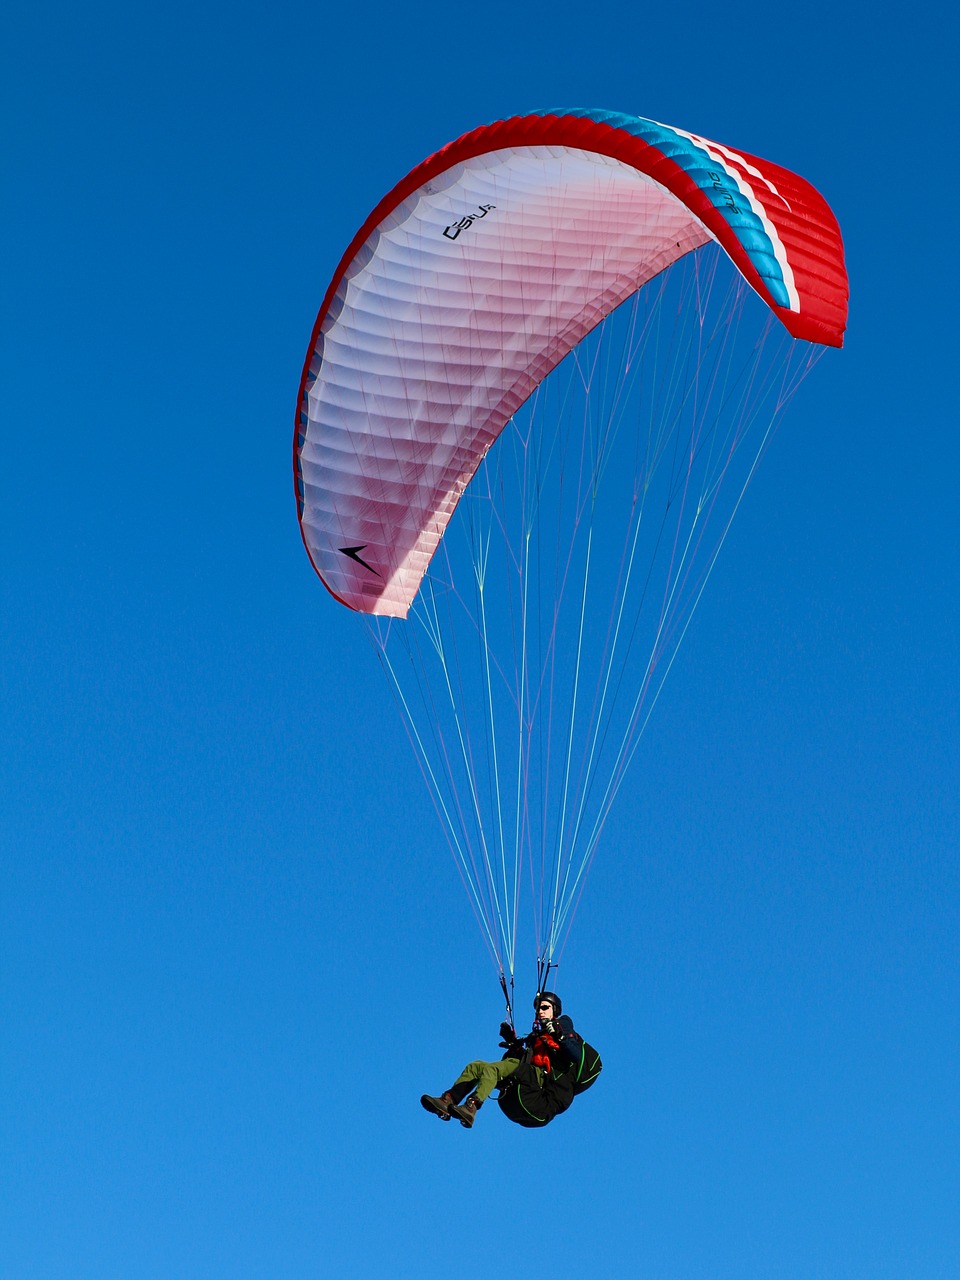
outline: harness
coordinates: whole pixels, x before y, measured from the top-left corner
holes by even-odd
[[[581,1037],[581,1048],[579,1060],[568,1059],[552,1036],[543,1035],[548,1047],[557,1050],[552,1067],[539,1065],[534,1060],[536,1044],[524,1047],[516,1069],[501,1085],[497,1101],[502,1112],[511,1121],[527,1128],[541,1128],[571,1106],[575,1096],[592,1086],[602,1070],[602,1063],[599,1053]],[[511,974],[509,989],[505,975],[501,971],[500,982],[506,1003],[507,1019],[516,1036],[512,1004],[514,982]],[[544,990],[549,971],[557,966],[541,960],[538,964],[538,991]],[[516,1053],[508,1049],[503,1058],[516,1058]],[[565,1065],[557,1064],[564,1059]]]

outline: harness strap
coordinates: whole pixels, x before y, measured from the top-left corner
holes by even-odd
[[[552,961],[542,956],[538,958],[538,968],[537,991],[538,994],[547,989],[547,984],[551,970],[558,968],[558,964],[553,963]]]
[[[512,997],[514,993],[514,979],[512,974],[510,980],[510,986],[509,993],[504,972],[501,969],[500,976],[500,983],[506,1006],[507,1019],[512,1029],[516,1032],[514,1021],[512,1003]]]

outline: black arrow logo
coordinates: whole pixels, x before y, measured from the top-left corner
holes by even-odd
[[[358,546],[337,548],[340,552],[346,555],[377,576],[382,577],[376,569],[361,557],[359,553],[364,550],[367,544],[362,544]]]

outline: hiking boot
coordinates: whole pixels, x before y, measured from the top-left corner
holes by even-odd
[[[461,1105],[454,1104],[449,1107],[449,1116],[459,1119],[462,1126],[469,1129],[473,1126],[477,1112],[483,1104],[473,1095]]]
[[[428,1095],[422,1095],[420,1101],[425,1110],[434,1114],[444,1121],[448,1121],[452,1118],[449,1109],[454,1103],[453,1095],[446,1090],[440,1097],[436,1097]]]

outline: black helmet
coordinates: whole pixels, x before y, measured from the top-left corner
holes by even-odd
[[[539,1005],[542,1000],[549,1000],[553,1005],[555,1017],[560,1017],[562,1010],[562,1005],[560,999],[554,992],[548,991],[537,992],[533,1003],[535,1012],[539,1012]]]

